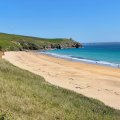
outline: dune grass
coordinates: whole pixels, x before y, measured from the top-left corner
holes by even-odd
[[[41,77],[30,72],[21,69],[14,66],[8,62],[2,59],[0,59],[0,120],[120,120],[120,111],[112,109],[112,108],[106,106],[101,102],[97,100],[88,98],[74,92],[54,86],[48,83]]]

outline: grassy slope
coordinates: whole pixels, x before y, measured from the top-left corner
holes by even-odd
[[[76,42],[69,39],[59,39],[61,38],[55,39],[51,39],[39,38],[35,37],[25,36],[10,34],[0,33],[0,46],[6,50],[19,50],[19,48],[23,47],[19,44],[18,43],[22,41],[35,44],[38,48],[42,48],[43,46],[47,46],[52,44],[55,45],[61,44],[62,45],[68,44],[70,45],[74,43],[76,43]]]
[[[24,120],[120,120],[120,111],[115,110],[106,106],[102,103],[96,100],[88,98],[73,92],[51,85],[45,81],[44,80],[43,78],[39,76],[24,70],[22,70],[1,59],[0,62],[0,110],[1,114],[6,114],[6,118],[11,118],[11,120],[15,119]],[[3,119],[1,118],[0,120],[5,120]],[[3,115],[3,118],[4,118],[5,115]]]

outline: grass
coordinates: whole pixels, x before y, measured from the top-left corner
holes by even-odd
[[[71,39],[64,39],[60,38],[52,39],[42,38],[27,36],[18,35],[10,34],[0,33],[0,45],[3,49],[8,51],[9,50],[14,50],[29,49],[43,49],[45,47],[50,47],[51,45],[51,44],[55,47],[59,46],[57,45],[59,44],[64,47],[68,47],[73,45],[74,44],[78,42],[76,42]]]
[[[101,102],[97,100],[88,98],[84,96],[71,91],[54,86],[46,82],[42,77],[21,69],[14,66],[8,62],[2,59],[0,59],[0,120],[120,120],[120,111],[111,108],[106,106]]]

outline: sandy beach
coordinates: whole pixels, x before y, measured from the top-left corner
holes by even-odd
[[[5,52],[5,55],[2,57],[4,58],[14,65],[32,72],[39,75],[43,76],[45,79],[47,81],[52,84],[68,89],[72,90],[78,93],[85,95],[85,96],[94,98],[99,100],[103,102],[107,105],[117,109],[120,109],[120,69],[109,67],[102,66],[90,64],[83,63],[70,61],[58,58],[51,57],[46,55],[40,54],[33,52],[27,52],[21,51],[23,52]]]

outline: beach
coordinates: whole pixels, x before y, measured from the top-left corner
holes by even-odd
[[[99,100],[111,107],[118,109],[120,109],[120,69],[110,67],[84,63],[80,62],[76,62],[58,58],[53,57],[35,52],[33,52],[27,51],[29,52],[22,51],[19,51],[15,52],[5,52],[5,55],[2,57],[5,59],[16,66],[42,76],[44,77],[46,81],[54,85],[68,89],[84,95],[88,97],[94,98]]]

